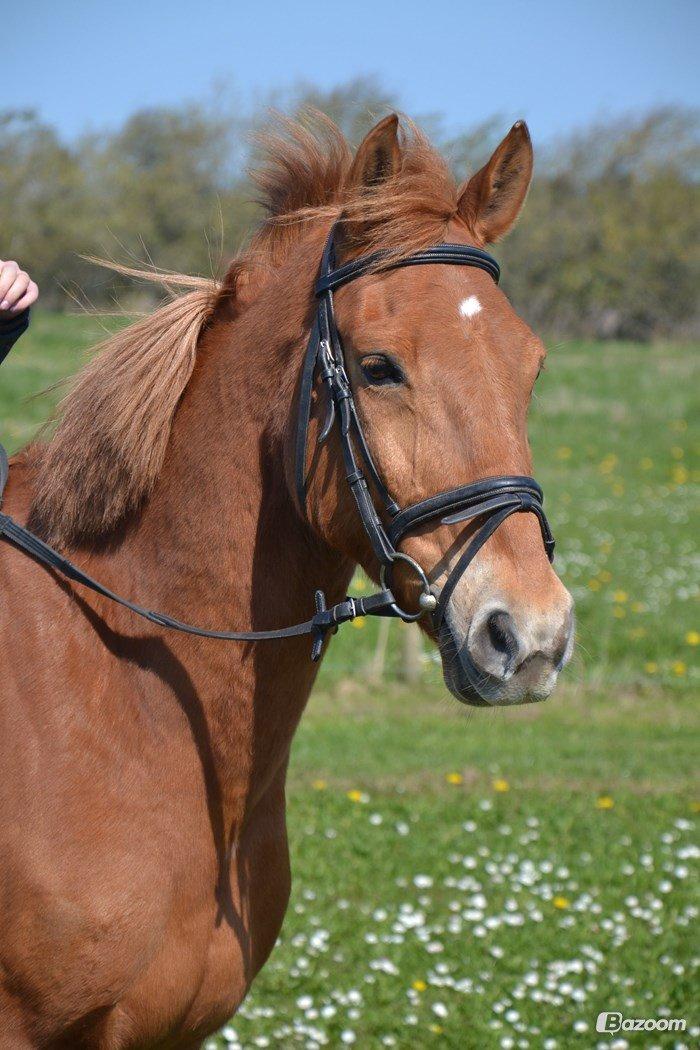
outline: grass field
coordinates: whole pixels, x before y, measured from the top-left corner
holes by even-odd
[[[697,902],[698,726],[698,576],[692,517],[697,521],[698,347],[575,344],[553,349],[530,415],[535,462],[558,543],[558,569],[577,600],[578,652],[556,695],[544,705],[500,711],[466,710],[447,697],[433,653],[426,651],[420,681],[409,688],[397,681],[404,626],[391,624],[385,677],[374,682],[368,672],[378,643],[376,623],[349,625],[335,638],[293,749],[289,798],[294,894],[280,943],[237,1018],[210,1045],[240,1047],[334,1046],[423,1048],[694,1046],[699,1042]],[[10,448],[23,443],[48,414],[55,395],[25,400],[73,369],[95,335],[95,321],[37,315],[33,329],[0,371],[0,432]],[[682,1017],[689,1023],[686,1033],[597,1035],[594,1022],[600,1010],[620,1010],[625,1017]]]

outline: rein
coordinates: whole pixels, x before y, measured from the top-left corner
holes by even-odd
[[[537,516],[547,556],[552,561],[555,543],[543,508],[543,491],[533,478],[525,476],[497,476],[442,492],[401,510],[389,492],[374,463],[359,418],[347,372],[341,338],[335,320],[333,294],[336,289],[374,270],[387,271],[407,266],[435,264],[472,266],[486,271],[497,284],[501,273],[495,258],[479,248],[457,244],[439,244],[404,258],[393,259],[389,253],[378,252],[335,267],[334,228],[326,241],[315,291],[318,306],[302,368],[295,446],[295,490],[300,510],[306,511],[306,463],[312,393],[317,375],[328,391],[328,411],[317,441],[325,441],[337,420],[347,482],[355,500],[358,513],[380,567],[380,591],[368,597],[348,597],[328,609],[323,591],[315,591],[315,613],[308,621],[283,628],[260,631],[217,631],[198,627],[144,607],[111,591],[9,516],[0,513],[0,538],[49,568],[159,626],[200,637],[234,641],[265,641],[312,635],[312,660],[319,660],[327,632],[358,616],[390,616],[409,622],[431,613],[434,627],[439,628],[456,585],[476,554],[507,517],[516,512],[531,512]],[[431,523],[454,524],[476,518],[483,519],[449,574],[438,598],[432,591],[425,570],[409,556],[396,548],[408,532]],[[392,571],[399,561],[416,573],[421,589],[416,613],[401,609],[392,591]],[[6,452],[0,444],[0,500],[7,480],[8,466]],[[385,525],[375,505],[368,477],[389,523]]]

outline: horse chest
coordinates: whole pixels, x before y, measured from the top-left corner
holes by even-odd
[[[163,941],[157,956],[115,1005],[109,1024],[109,1038],[103,1038],[98,1044],[118,1047],[122,1050],[133,1047],[154,1045],[187,1046],[221,1026],[237,1009],[247,990],[246,963],[237,936],[227,927],[211,928],[211,923],[204,914],[197,922],[192,917]]]
[[[167,1046],[189,1045],[187,1040],[201,1038],[222,1025],[236,1012],[253,980],[269,956],[281,928],[289,894],[289,868],[283,806],[268,799],[251,826],[228,855],[225,871],[221,870],[213,896],[210,889],[195,906],[176,897],[157,955],[120,1002],[113,1017],[116,1026],[123,1015],[135,1028],[122,1043],[115,1037],[115,1046],[150,1045],[164,1039]]]

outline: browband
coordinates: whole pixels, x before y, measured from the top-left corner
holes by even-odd
[[[316,283],[315,290],[317,297],[330,290],[334,291],[351,281],[374,270],[378,272],[384,272],[409,266],[435,264],[467,265],[485,270],[497,285],[500,279],[500,266],[492,256],[477,247],[459,244],[441,243],[410,255],[402,257],[388,251],[379,251],[370,255],[351,260],[328,273],[322,273]]]

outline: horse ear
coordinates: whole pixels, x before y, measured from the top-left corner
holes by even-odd
[[[461,193],[458,205],[458,213],[473,233],[485,243],[490,243],[501,237],[512,227],[521,209],[531,180],[533,167],[533,150],[527,125],[522,121],[518,121],[499,145],[486,165],[470,179]]]
[[[378,184],[398,173],[401,165],[401,150],[398,139],[398,131],[399,119],[397,114],[393,113],[382,120],[368,133],[359,146],[348,174],[347,185],[351,188],[369,188]]]
[[[220,320],[233,321],[256,299],[270,275],[269,269],[263,266],[234,260],[230,265],[221,283],[212,316]]]

